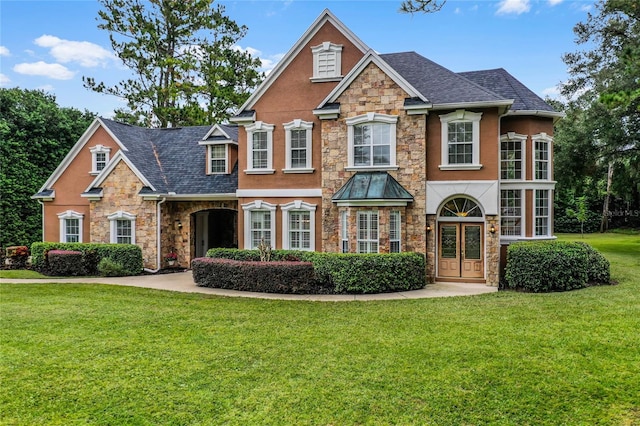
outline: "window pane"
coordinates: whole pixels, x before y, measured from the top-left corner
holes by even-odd
[[[122,244],[128,244],[132,243],[132,232],[131,221],[127,220],[120,220],[120,219],[116,221],[116,242]]]
[[[510,236],[520,236],[522,232],[521,224],[522,218],[522,209],[521,190],[501,190],[501,235]]]
[[[66,234],[65,238],[66,242],[79,242],[79,219],[65,219],[65,232]]]
[[[503,141],[501,144],[501,179],[522,179],[522,158],[521,141]]]
[[[369,212],[358,212],[358,253],[378,253],[378,212],[371,211]]]

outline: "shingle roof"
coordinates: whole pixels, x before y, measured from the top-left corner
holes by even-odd
[[[206,175],[206,147],[198,144],[211,128],[211,126],[196,126],[180,128],[152,129],[134,126],[107,119],[101,118],[102,122],[127,149],[124,153],[127,157],[155,189],[156,193],[165,194],[171,192],[178,194],[216,194],[235,193],[237,186],[237,167],[229,174]],[[236,126],[228,125],[219,125],[231,137],[237,142],[238,131]]]
[[[505,70],[501,68],[496,69],[465,72],[457,73],[461,76],[507,98],[515,100],[510,110],[516,110],[535,111],[533,110],[554,112],[553,108],[537,95]]]
[[[505,97],[486,88],[414,52],[404,52],[400,53],[383,54],[379,56],[434,105],[479,102],[503,102],[512,98]]]

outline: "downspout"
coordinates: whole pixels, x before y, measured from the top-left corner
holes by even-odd
[[[157,204],[157,214],[156,221],[157,227],[156,225],[157,231],[157,245],[156,249],[157,253],[157,269],[152,269],[144,268],[144,271],[150,273],[157,273],[161,268],[161,208],[161,204],[167,201],[165,196]]]
[[[37,201],[42,207],[41,215],[42,217],[42,223],[41,227],[42,231],[42,240],[44,243],[45,239],[45,205],[43,201],[39,199],[37,199]]]

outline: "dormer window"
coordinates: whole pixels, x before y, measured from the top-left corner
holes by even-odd
[[[109,161],[109,157],[111,148],[102,145],[98,145],[90,149],[92,156],[92,168],[90,174],[96,175],[105,168]]]
[[[341,55],[343,46],[334,44],[330,42],[325,42],[320,45],[312,47],[313,59],[313,74],[312,81],[316,82],[327,81],[334,81],[338,80],[342,77],[341,68]]]
[[[227,173],[227,145],[223,144],[217,145],[208,145],[209,163],[209,167],[208,174],[223,174]]]

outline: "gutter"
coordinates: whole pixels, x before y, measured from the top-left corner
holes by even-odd
[[[36,199],[36,200],[42,207],[41,215],[42,219],[41,218],[42,222],[41,228],[42,230],[42,240],[44,243],[45,239],[45,211],[44,213],[45,206],[44,202],[40,199]]]
[[[161,266],[161,204],[167,201],[165,196],[157,204],[157,214],[156,221],[157,227],[156,225],[157,231],[156,233],[157,237],[157,253],[156,257],[157,263],[157,268],[153,269],[143,268],[144,271],[150,273],[157,273],[161,269],[160,264]]]

